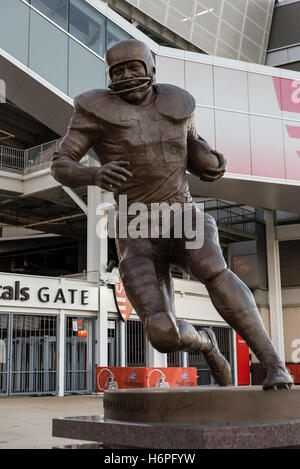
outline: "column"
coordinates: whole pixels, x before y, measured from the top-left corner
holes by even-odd
[[[182,367],[186,367],[190,366],[188,364],[188,352],[182,352]]]
[[[274,224],[274,211],[265,211],[266,233],[267,255],[268,282],[269,294],[270,322],[270,333],[271,339],[281,359],[285,362],[284,343],[283,319],[282,306],[281,279],[280,274],[279,243],[276,237],[276,232]]]
[[[87,224],[87,280],[92,281],[98,281],[100,272],[100,241],[96,231],[99,218],[96,214],[97,207],[101,202],[101,189],[97,187],[93,186],[87,186],[88,201]],[[90,162],[90,156],[89,159]]]
[[[231,332],[231,336],[233,347],[233,370],[234,374],[233,379],[233,385],[236,386],[238,385],[238,381],[237,364],[237,354],[236,337],[236,333],[233,329]]]
[[[125,322],[120,320],[119,325],[119,366],[126,366],[126,337]]]
[[[165,353],[161,353],[156,350],[146,338],[146,366],[151,367],[167,367],[167,354]]]
[[[107,252],[104,241],[97,235],[97,225],[100,221],[99,210],[97,213],[97,209],[102,202],[103,196],[103,191],[98,187],[92,186],[88,186],[88,202],[87,225],[87,280],[97,282],[99,289],[99,313],[95,323],[95,339],[96,343],[95,348],[95,362],[96,366],[107,366],[107,311],[102,306],[102,300],[103,294],[102,290],[106,288],[102,286],[99,281],[100,277],[103,273],[104,266],[106,266]],[[88,166],[95,166],[96,162],[89,156],[88,161]]]
[[[58,394],[60,397],[64,396],[65,372],[65,314],[63,310],[60,310],[59,323],[59,351],[58,368]]]

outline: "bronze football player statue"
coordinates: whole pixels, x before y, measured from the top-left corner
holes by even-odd
[[[193,227],[199,210],[191,198],[187,180],[186,169],[208,183],[223,177],[227,164],[222,154],[213,150],[196,132],[193,118],[195,107],[195,100],[187,91],[176,86],[165,84],[155,84],[155,65],[149,48],[142,42],[135,40],[124,40],[107,49],[105,58],[110,90],[96,89],[77,96],[74,101],[74,113],[67,133],[53,159],[52,172],[55,179],[62,184],[71,187],[94,185],[114,193],[118,215],[118,203],[121,195],[126,195],[128,204],[139,202],[149,206],[154,203],[178,204],[191,210]],[[189,323],[175,318],[173,285],[170,273],[170,264],[177,266],[204,284],[218,313],[244,340],[260,361],[266,372],[263,389],[290,387],[294,381],[279,357],[264,327],[252,294],[248,288],[226,265],[219,242],[217,227],[214,218],[204,213],[204,241],[202,247],[191,249],[186,248],[186,236],[175,237],[172,217],[169,237],[120,237],[116,232],[116,242],[119,259],[119,270],[128,297],[144,325],[147,337],[155,349],[163,353],[182,351],[202,351],[216,382],[223,387],[231,384],[231,372],[230,365],[220,352],[212,329],[206,328],[198,331]],[[102,167],[86,167],[78,163],[92,146]]]

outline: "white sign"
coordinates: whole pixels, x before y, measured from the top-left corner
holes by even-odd
[[[0,306],[5,306],[9,305],[14,306],[43,307],[48,308],[71,309],[90,311],[98,310],[98,288],[82,282],[77,282],[73,280],[63,279],[63,282],[56,278],[51,279],[47,278],[26,276],[8,276],[0,275]]]

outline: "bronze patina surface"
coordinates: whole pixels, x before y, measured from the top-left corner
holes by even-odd
[[[260,386],[247,386],[210,388],[210,386],[197,386],[199,387],[148,389],[128,389],[104,392],[104,419],[126,422],[147,423],[192,423],[200,425],[213,424],[229,425],[256,422],[275,422],[300,419],[300,406],[298,405],[300,397],[300,387],[295,387],[289,392],[285,391],[285,399],[283,399],[282,392],[263,393]]]
[[[191,226],[195,225],[199,210],[192,200],[187,180],[186,169],[203,180],[211,183],[223,176],[226,168],[226,159],[197,134],[194,123],[195,100],[187,91],[176,86],[155,83],[155,67],[151,52],[143,42],[127,39],[116,44],[108,50],[105,57],[110,90],[96,89],[77,96],[74,101],[74,114],[67,133],[53,159],[52,174],[61,183],[70,187],[94,185],[113,192],[117,207],[121,195],[126,195],[128,204],[139,202],[147,205],[164,202],[170,205],[175,203],[192,212]],[[202,351],[218,384],[225,387],[231,383],[230,365],[220,352],[212,329],[204,329],[198,332],[190,323],[176,319],[174,309],[174,294],[169,264],[174,264],[205,284],[213,304],[220,315],[246,342],[260,361],[266,372],[263,389],[292,386],[293,379],[280,359],[264,327],[251,292],[241,280],[227,268],[219,242],[217,226],[213,218],[205,213],[204,218],[204,243],[197,249],[187,249],[187,236],[174,237],[174,218],[172,218],[169,237],[121,237],[117,231],[116,240],[119,258],[119,269],[127,295],[144,325],[147,336],[154,347],[161,352],[190,351]],[[79,163],[91,146],[101,163],[101,167],[85,167]]]

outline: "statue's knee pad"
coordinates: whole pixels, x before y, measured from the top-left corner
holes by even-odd
[[[170,314],[163,312],[161,313],[157,313],[150,315],[144,319],[144,325],[148,340],[150,341],[153,347],[157,350],[162,353],[166,353],[176,351],[178,347],[180,341],[179,330],[175,320]]]

